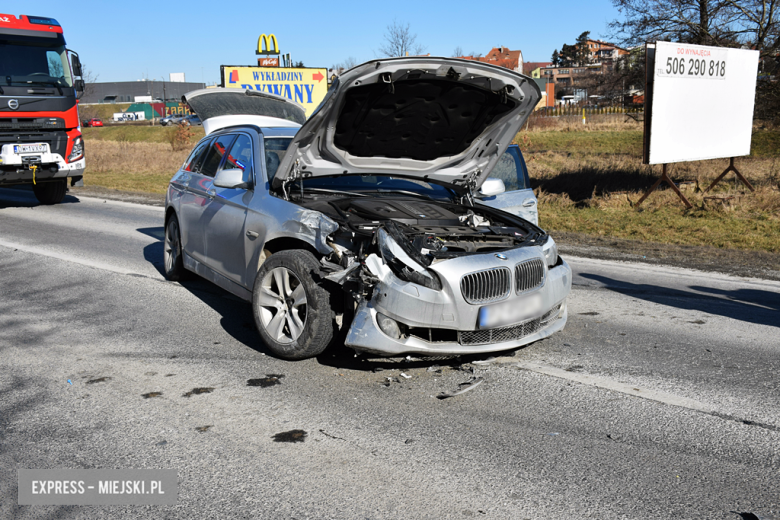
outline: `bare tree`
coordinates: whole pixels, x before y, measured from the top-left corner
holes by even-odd
[[[343,65],[345,69],[350,69],[358,65],[357,59],[351,56],[348,56],[344,61]]]
[[[85,97],[94,93],[95,91],[95,84],[98,81],[99,75],[94,73],[92,70],[88,69],[82,64],[82,78],[85,84],[84,91],[81,97]]]
[[[390,57],[398,57],[410,55],[420,55],[425,51],[425,47],[417,42],[417,35],[410,32],[410,23],[402,24],[394,20],[392,24],[387,27],[384,36],[385,43],[379,48],[379,52],[384,55]]]
[[[459,57],[464,56],[462,48],[463,47],[457,46],[453,52],[452,57]]]
[[[750,48],[760,51],[760,80],[757,88],[756,117],[769,117],[780,124],[780,83],[777,79],[780,69],[780,0],[613,0],[613,4],[624,17],[609,24],[613,36],[626,45],[636,45],[651,41],[662,40],[717,46]]]
[[[614,20],[609,25],[614,37],[626,45],[635,45],[650,41],[662,40],[705,45],[721,45],[735,42],[737,27],[737,18],[732,7],[732,0],[613,0],[613,4],[625,18],[621,20]]]

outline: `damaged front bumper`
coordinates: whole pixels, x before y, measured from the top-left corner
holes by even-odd
[[[567,320],[566,298],[570,292],[572,275],[571,268],[562,258],[553,268],[544,267],[544,279],[542,285],[531,290],[519,291],[517,266],[530,261],[545,260],[539,247],[525,247],[506,252],[503,261],[497,265],[497,255],[489,254],[468,256],[444,261],[430,266],[442,281],[442,290],[435,290],[401,280],[376,256],[367,258],[366,265],[380,281],[374,288],[372,299],[360,302],[346,339],[346,345],[354,349],[384,356],[406,354],[430,355],[457,355],[500,351],[519,347],[546,337],[564,328]],[[509,294],[493,301],[469,303],[462,291],[462,280],[472,273],[503,268],[512,272]],[[494,326],[485,326],[481,312],[498,306],[514,309],[517,319]],[[384,324],[396,322],[397,327],[380,326],[380,319]]]

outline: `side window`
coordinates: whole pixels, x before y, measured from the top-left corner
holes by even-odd
[[[519,149],[515,150],[517,156],[520,167],[518,170],[518,182],[519,186],[518,189],[530,189],[530,180],[528,170],[523,156]]]
[[[508,149],[500,158],[494,169],[488,176],[501,179],[504,183],[506,191],[514,191],[518,189],[518,184],[517,165],[515,157]]]
[[[512,146],[502,155],[493,171],[489,174],[492,177],[500,178],[504,183],[507,191],[523,190],[528,188],[528,177],[525,164],[521,154],[517,147]]]
[[[188,158],[185,162],[182,169],[186,171],[196,172],[199,160],[210,143],[212,139],[205,139],[197,145]]]
[[[241,169],[244,173],[243,178],[244,182],[251,182],[253,178],[252,143],[250,137],[244,134],[239,134],[228,155],[223,168],[228,169]]]
[[[207,152],[200,168],[200,173],[205,176],[214,177],[227,151],[235,138],[235,135],[227,134],[228,135],[223,135],[214,140],[212,145]]]

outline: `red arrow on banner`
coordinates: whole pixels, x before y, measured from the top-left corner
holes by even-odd
[[[321,74],[318,70],[318,72],[313,74],[313,80],[318,80],[316,81],[321,82],[324,78],[325,76]]]

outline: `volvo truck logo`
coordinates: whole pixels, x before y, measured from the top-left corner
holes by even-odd
[[[19,104],[18,100],[14,99],[12,99],[8,101],[8,107],[13,110],[15,110],[18,108]]]

